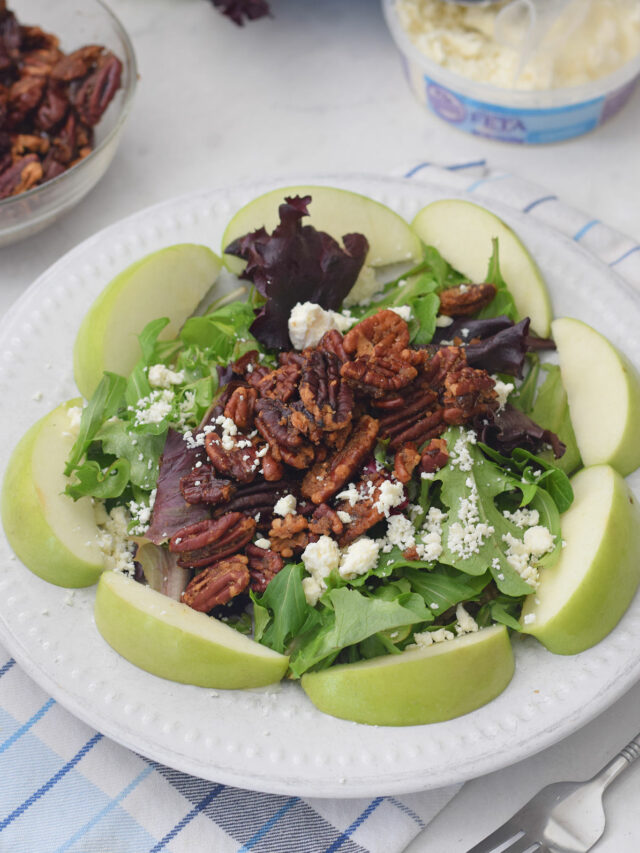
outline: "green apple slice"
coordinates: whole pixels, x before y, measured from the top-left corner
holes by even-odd
[[[506,628],[500,624],[423,648],[352,664],[337,665],[321,671],[304,674],[301,679],[302,687],[317,708],[327,714],[361,723],[392,726],[424,724],[442,721],[464,714],[489,702],[505,689],[514,672],[514,657]]]
[[[151,673],[170,680],[206,687],[231,689],[264,686],[281,680],[287,670],[288,658],[257,643],[216,619],[195,610],[131,579],[120,573],[108,571],[100,578],[95,601],[95,620],[99,631],[108,644],[130,662]]]
[[[278,209],[285,197],[310,195],[312,200],[309,206],[309,217],[305,217],[304,224],[311,224],[317,229],[328,233],[339,241],[347,233],[363,233],[369,241],[369,250],[366,260],[367,266],[380,267],[398,263],[417,261],[421,256],[420,242],[406,221],[394,211],[381,203],[354,192],[326,186],[290,186],[270,191],[248,203],[236,213],[229,223],[223,235],[222,251],[235,239],[262,227],[271,232],[279,222]],[[232,272],[239,274],[245,266],[245,262],[231,255],[224,255],[224,263]]]
[[[69,410],[83,403],[79,398],[62,404],[33,425],[22,438],[14,450],[4,476],[1,504],[2,521],[8,541],[18,557],[30,570],[48,582],[66,587],[80,587],[92,585],[97,581],[104,567],[103,555],[97,543],[98,530],[90,497],[82,498],[75,502],[63,493],[67,482],[63,472],[66,461],[74,441]]]
[[[79,390],[88,399],[93,394],[105,370],[128,376],[141,355],[137,336],[148,322],[156,318],[167,317],[171,320],[159,337],[165,341],[176,336],[184,322],[193,312],[216,280],[222,265],[220,258],[206,246],[193,244],[177,244],[150,254],[135,262],[114,278],[103,290],[87,312],[79,329],[74,346],[74,377]]]
[[[620,474],[608,465],[598,465],[580,470],[571,480],[575,496],[573,504],[561,517],[562,535],[566,544],[557,563],[552,567],[541,570],[538,590],[526,598],[521,617],[522,631],[533,635],[551,651],[557,654],[576,654],[596,644],[614,628],[631,602],[640,580],[640,510],[638,503]]]
[[[453,199],[446,199],[430,203],[418,213],[412,223],[412,227],[423,242],[436,248],[446,261],[470,280],[477,283],[485,281],[488,265],[492,252],[492,238],[498,238],[500,267],[502,275],[513,297],[520,317],[530,317],[532,329],[542,337],[548,336],[552,314],[550,298],[541,272],[525,246],[512,229],[494,214],[482,207],[468,201]]]
[[[570,318],[559,318],[552,323],[552,332],[557,348],[562,378],[567,393],[571,420],[582,459],[586,466],[603,463],[609,464],[626,476],[640,465],[640,376],[629,360],[612,345],[605,337],[583,322]]]

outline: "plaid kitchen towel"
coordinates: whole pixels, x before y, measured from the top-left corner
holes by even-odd
[[[113,742],[72,716],[27,677],[5,649],[0,645],[0,853],[195,853],[334,853],[400,853],[457,792],[459,786],[411,795],[365,799],[318,800],[256,793],[198,779],[147,760]],[[410,181],[429,180],[488,199],[494,199],[536,217],[580,243],[640,288],[640,245],[593,219],[564,205],[554,195],[509,174],[491,170],[483,160],[441,167],[421,162],[402,173]]]

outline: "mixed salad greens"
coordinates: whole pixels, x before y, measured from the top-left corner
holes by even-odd
[[[375,542],[375,558],[363,573],[340,571],[337,565],[321,576],[316,595],[309,595],[310,560],[296,548],[263,590],[248,589],[211,613],[275,651],[289,654],[291,677],[333,665],[398,654],[407,648],[439,642],[498,622],[517,632],[523,599],[535,589],[538,571],[555,564],[563,547],[560,517],[574,498],[568,476],[580,462],[558,367],[541,363],[539,352],[554,345],[530,334],[528,318],[520,318],[500,271],[499,244],[495,240],[485,279],[495,285],[495,297],[472,317],[452,318],[441,315],[441,293],[466,282],[431,246],[424,246],[422,261],[369,296],[344,308],[345,299],[361,279],[368,241],[361,235],[346,235],[343,248],[327,235],[301,223],[311,199],[288,199],[281,209],[281,223],[271,236],[263,229],[234,242],[227,250],[249,261],[243,275],[252,285],[212,304],[204,315],[189,318],[174,341],[159,340],[168,318],[153,319],[140,334],[140,359],[128,378],[107,372],[82,412],[78,435],[67,463],[68,493],[74,499],[89,496],[104,504],[111,525],[116,517],[127,522],[126,570],[138,580],[179,600],[194,571],[178,565],[166,542],[181,527],[212,516],[206,504],[187,505],[176,484],[195,463],[198,440],[233,376],[233,365],[254,351],[256,364],[276,370],[280,353],[292,350],[287,324],[296,303],[315,303],[340,315],[343,331],[387,308],[406,318],[411,348],[433,354],[441,347],[463,348],[468,365],[492,375],[501,405],[491,416],[442,429],[448,461],[432,472],[417,467],[394,506],[362,537]],[[394,452],[388,438],[378,437],[373,455],[362,467],[394,482]],[[253,542],[265,541],[268,528],[257,527]]]

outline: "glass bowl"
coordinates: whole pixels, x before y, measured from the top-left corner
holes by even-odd
[[[86,44],[101,44],[116,54],[123,64],[121,86],[94,130],[94,149],[81,161],[60,175],[23,193],[0,200],[0,248],[32,235],[45,228],[72,208],[95,186],[107,169],[116,151],[135,91],[137,78],[136,60],[130,39],[119,21],[101,0],[8,0],[8,8],[15,13],[21,24],[36,26],[59,37],[61,49],[68,53]]]

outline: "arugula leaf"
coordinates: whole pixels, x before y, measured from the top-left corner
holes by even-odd
[[[528,358],[530,362],[528,371],[523,381],[519,387],[509,395],[509,403],[526,414],[531,416],[534,400],[535,399],[540,367],[539,357],[535,354],[529,354]]]
[[[332,609],[325,612],[326,616],[306,642],[293,652],[290,663],[291,672],[297,677],[310,668],[329,665],[341,650],[359,643],[383,630],[432,621],[432,613],[426,606],[421,596],[410,593],[401,593],[393,600],[366,596],[357,590],[344,588],[330,590],[327,596]]]
[[[289,640],[299,633],[307,617],[307,613],[310,608],[306,600],[302,586],[303,566],[299,564],[287,564],[272,580],[261,597],[252,596],[254,603],[271,614],[270,623],[265,628],[265,614],[259,613],[259,634],[256,639],[278,652],[284,653]]]
[[[96,497],[102,500],[110,499],[119,497],[125,489],[129,480],[129,462],[125,459],[116,459],[106,470],[102,469],[97,461],[91,460],[84,463],[74,470],[78,482],[69,483],[64,492],[75,500],[88,495]]]
[[[450,428],[444,436],[450,449],[449,463],[437,472],[434,479],[442,482],[441,499],[448,509],[448,514],[442,525],[442,552],[438,560],[471,575],[483,575],[489,568],[500,591],[511,596],[527,594],[533,590],[507,561],[503,536],[509,534],[521,540],[525,532],[505,517],[494,501],[501,494],[512,491],[519,486],[513,476],[485,457],[477,446],[464,440],[465,432],[460,428]],[[463,470],[454,460],[461,452],[455,448],[459,440],[472,462],[469,470]]]
[[[514,300],[502,276],[499,259],[499,243],[497,238],[492,238],[493,251],[491,255],[485,280],[493,284],[497,289],[496,297],[476,315],[476,320],[505,315],[517,323],[520,318]]]
[[[501,623],[514,630],[521,632],[521,627],[519,621],[519,617],[522,606],[523,598],[510,598],[506,596],[498,596],[481,607],[475,617],[477,624],[481,627],[485,627],[495,622]]]
[[[545,364],[541,368],[548,373],[538,392],[530,413],[532,419],[544,428],[556,433],[566,447],[565,453],[554,464],[569,475],[582,466],[582,462],[570,416],[567,395],[563,385],[560,369],[557,365]],[[544,459],[551,457],[551,453],[547,451],[542,454]]]
[[[409,581],[413,590],[421,595],[435,617],[440,615],[458,603],[475,600],[491,581],[491,575],[488,571],[481,575],[468,575],[449,566],[439,565],[431,571],[410,568],[405,568],[401,574]]]
[[[157,481],[159,469],[159,460],[165,444],[167,431],[166,424],[163,431],[157,434],[145,432],[132,432],[129,423],[120,420],[106,422],[95,437],[102,442],[102,447],[105,452],[127,460],[130,466],[129,476],[132,483],[148,491],[153,489]]]
[[[122,405],[126,383],[125,378],[114,373],[105,372],[103,377],[86,407],[82,411],[81,421],[78,436],[71,450],[64,472],[67,477],[71,474],[85,454],[103,422],[117,413]]]

